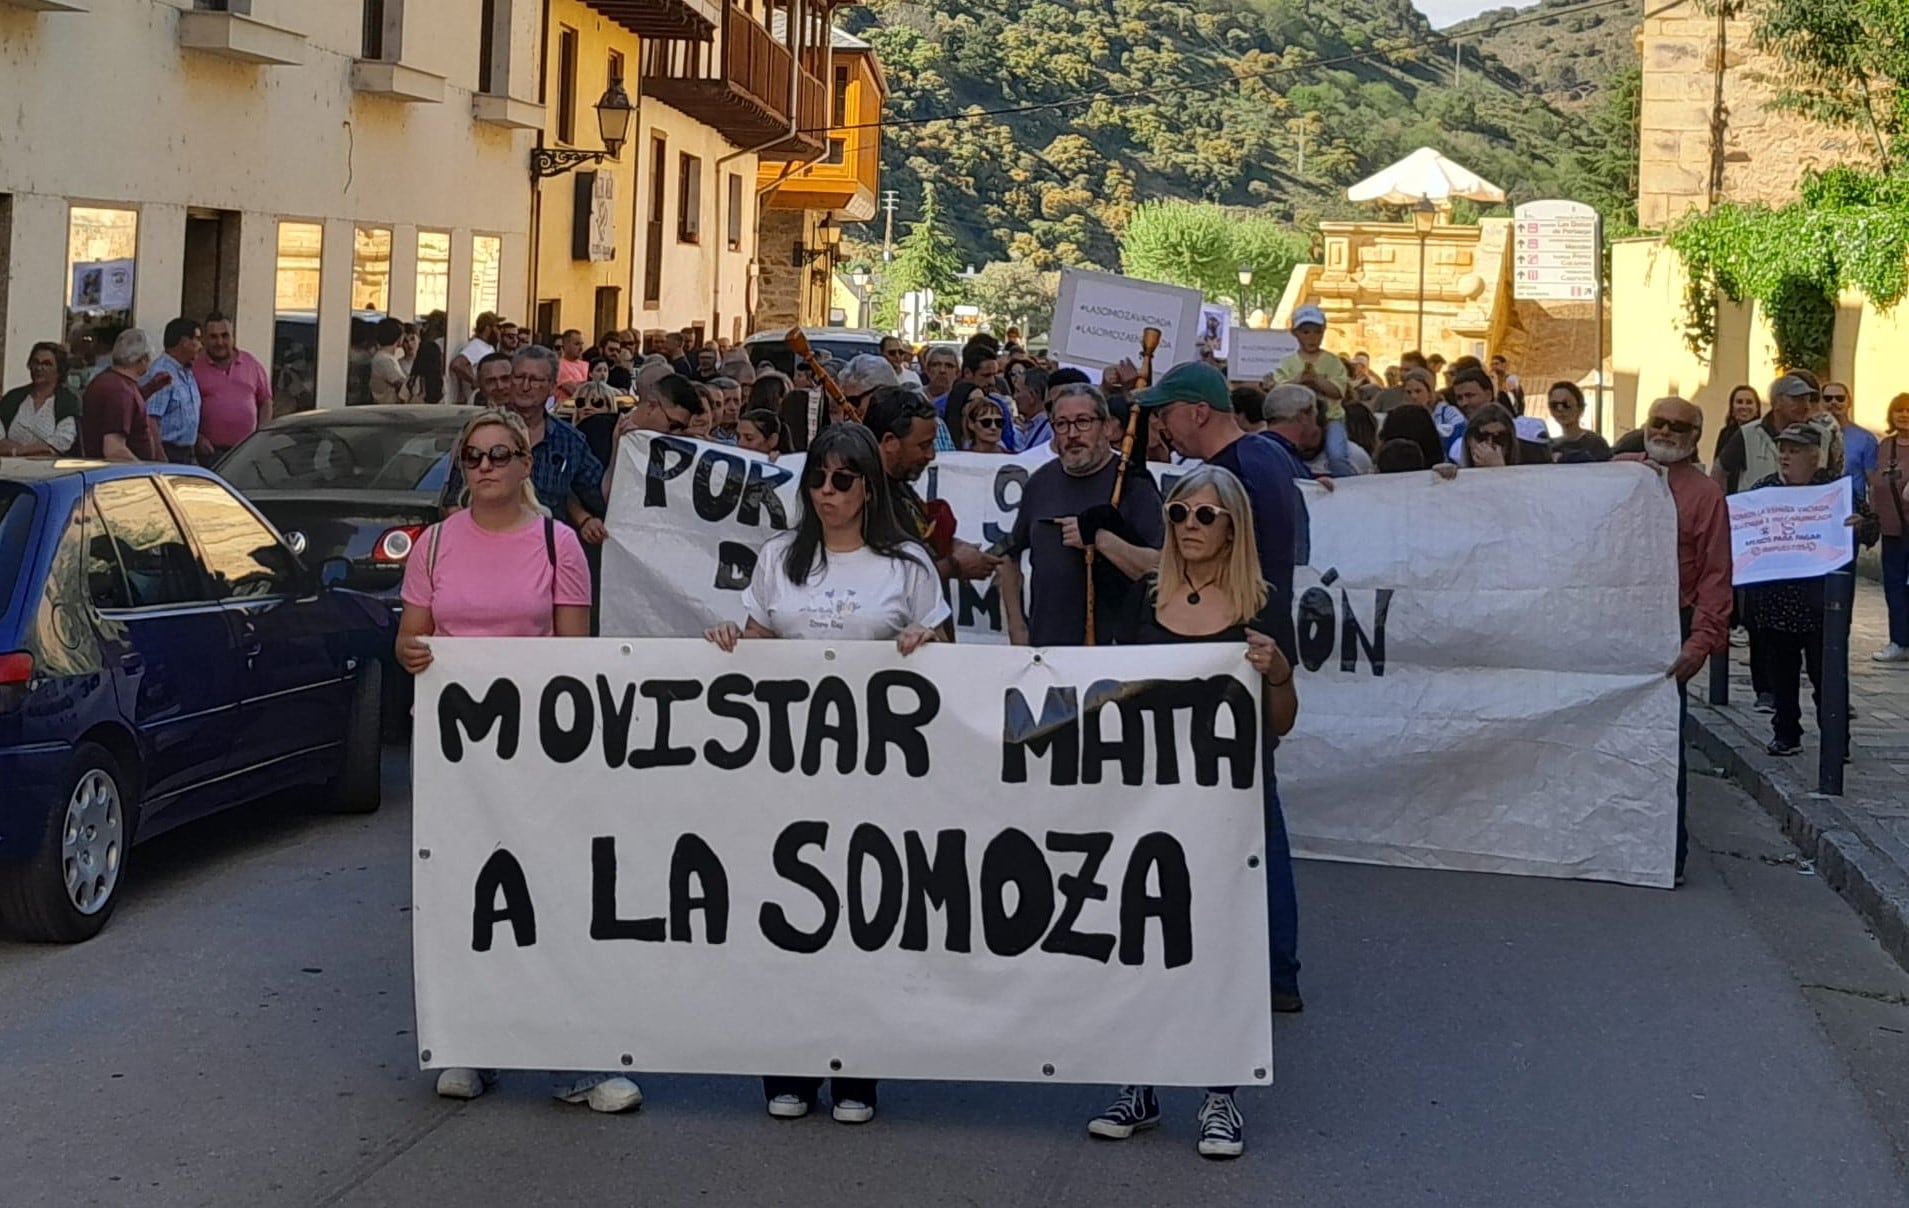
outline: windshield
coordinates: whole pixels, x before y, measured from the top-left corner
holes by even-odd
[[[4,615],[16,589],[19,576],[25,565],[28,540],[33,522],[34,495],[16,484],[0,483],[0,616]]]
[[[429,492],[441,486],[448,469],[448,454],[456,439],[458,427],[423,429],[401,424],[342,423],[335,426],[307,422],[266,428],[245,441],[217,466],[219,474],[240,491],[268,489],[293,490],[376,490]]]
[[[854,337],[834,338],[824,335],[810,337],[811,349],[819,354],[825,352],[832,356],[839,362],[845,362],[859,355],[880,355],[880,342]],[[744,346],[752,366],[768,361],[783,373],[793,373],[796,359],[785,340],[777,339],[752,340]]]

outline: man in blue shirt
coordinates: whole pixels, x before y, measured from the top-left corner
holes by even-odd
[[[201,328],[197,321],[182,317],[168,322],[163,331],[164,354],[153,359],[141,386],[148,390],[146,407],[155,424],[165,455],[171,463],[198,464],[199,428],[202,399],[192,367],[201,352]]]
[[[1853,422],[1853,397],[1848,385],[1838,382],[1826,382],[1822,388],[1822,402],[1840,428],[1843,437],[1845,474],[1851,480],[1854,500],[1860,503],[1866,500],[1869,473],[1878,468],[1879,440],[1874,434]]]
[[[1244,432],[1236,420],[1228,381],[1219,370],[1199,362],[1172,367],[1155,386],[1136,395],[1139,405],[1151,411],[1169,446],[1179,454],[1230,470],[1244,485],[1251,505],[1261,570],[1268,584],[1280,631],[1271,635],[1291,662],[1298,665],[1293,617],[1294,568],[1309,557],[1309,516],[1297,481],[1310,476],[1285,442]],[[1269,742],[1265,781],[1265,811],[1272,1004],[1275,1011],[1296,1012],[1304,1009],[1297,982],[1297,907],[1289,841],[1275,782]]]

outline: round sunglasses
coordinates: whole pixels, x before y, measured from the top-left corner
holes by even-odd
[[[1168,520],[1175,525],[1184,525],[1190,517],[1202,527],[1212,527],[1220,517],[1230,517],[1230,512],[1223,508],[1214,505],[1204,504],[1191,507],[1181,502],[1174,502],[1167,506],[1166,513]]]
[[[854,471],[846,469],[829,470],[818,466],[808,471],[803,479],[805,488],[812,491],[820,489],[826,481],[837,493],[847,493],[861,480],[862,475]]]

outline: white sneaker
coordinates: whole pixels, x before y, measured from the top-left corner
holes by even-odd
[[[832,1114],[835,1121],[847,1124],[861,1124],[872,1120],[875,1114],[875,1108],[871,1105],[855,1099],[844,1099],[833,1102]]]
[[[767,1104],[768,1115],[781,1119],[799,1119],[809,1114],[812,1106],[809,1102],[794,1094],[781,1094],[770,1099]]]
[[[581,1077],[570,1083],[559,1086],[553,1093],[561,1101],[572,1104],[586,1103],[593,1111],[610,1114],[620,1113],[641,1106],[643,1099],[640,1089],[632,1079],[618,1075],[596,1074]]]
[[[463,1100],[469,1100],[481,1096],[495,1081],[495,1074],[472,1068],[454,1067],[441,1070],[436,1083],[436,1094],[441,1097]]]
[[[1909,649],[1891,642],[1871,655],[1872,661],[1883,663],[1902,662],[1909,661]]]

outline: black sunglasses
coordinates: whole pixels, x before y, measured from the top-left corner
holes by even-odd
[[[1678,435],[1688,435],[1698,430],[1698,424],[1685,421],[1678,421],[1660,417],[1653,417],[1648,420],[1647,427],[1652,430],[1667,430]]]
[[[1847,402],[1849,397],[1845,394],[1833,394],[1825,393],[1822,397],[1824,402],[1832,403]]]
[[[1003,419],[998,416],[976,416],[972,422],[981,427],[992,429],[1000,429],[1003,425]]]
[[[827,482],[837,493],[848,493],[863,476],[854,471],[840,468],[831,471],[824,467],[819,466],[809,469],[804,477],[805,488],[811,491],[818,490]]]
[[[1476,430],[1469,434],[1471,439],[1483,443],[1489,443],[1504,447],[1508,447],[1510,440],[1510,434],[1503,429]]]
[[[1182,502],[1174,502],[1167,506],[1166,513],[1168,520],[1175,525],[1184,525],[1191,516],[1201,527],[1212,527],[1220,517],[1231,517],[1226,509],[1205,503],[1193,508]]]
[[[493,466],[503,467],[524,454],[508,445],[498,444],[485,449],[472,446],[462,448],[460,460],[466,469],[477,469],[488,459]]]

